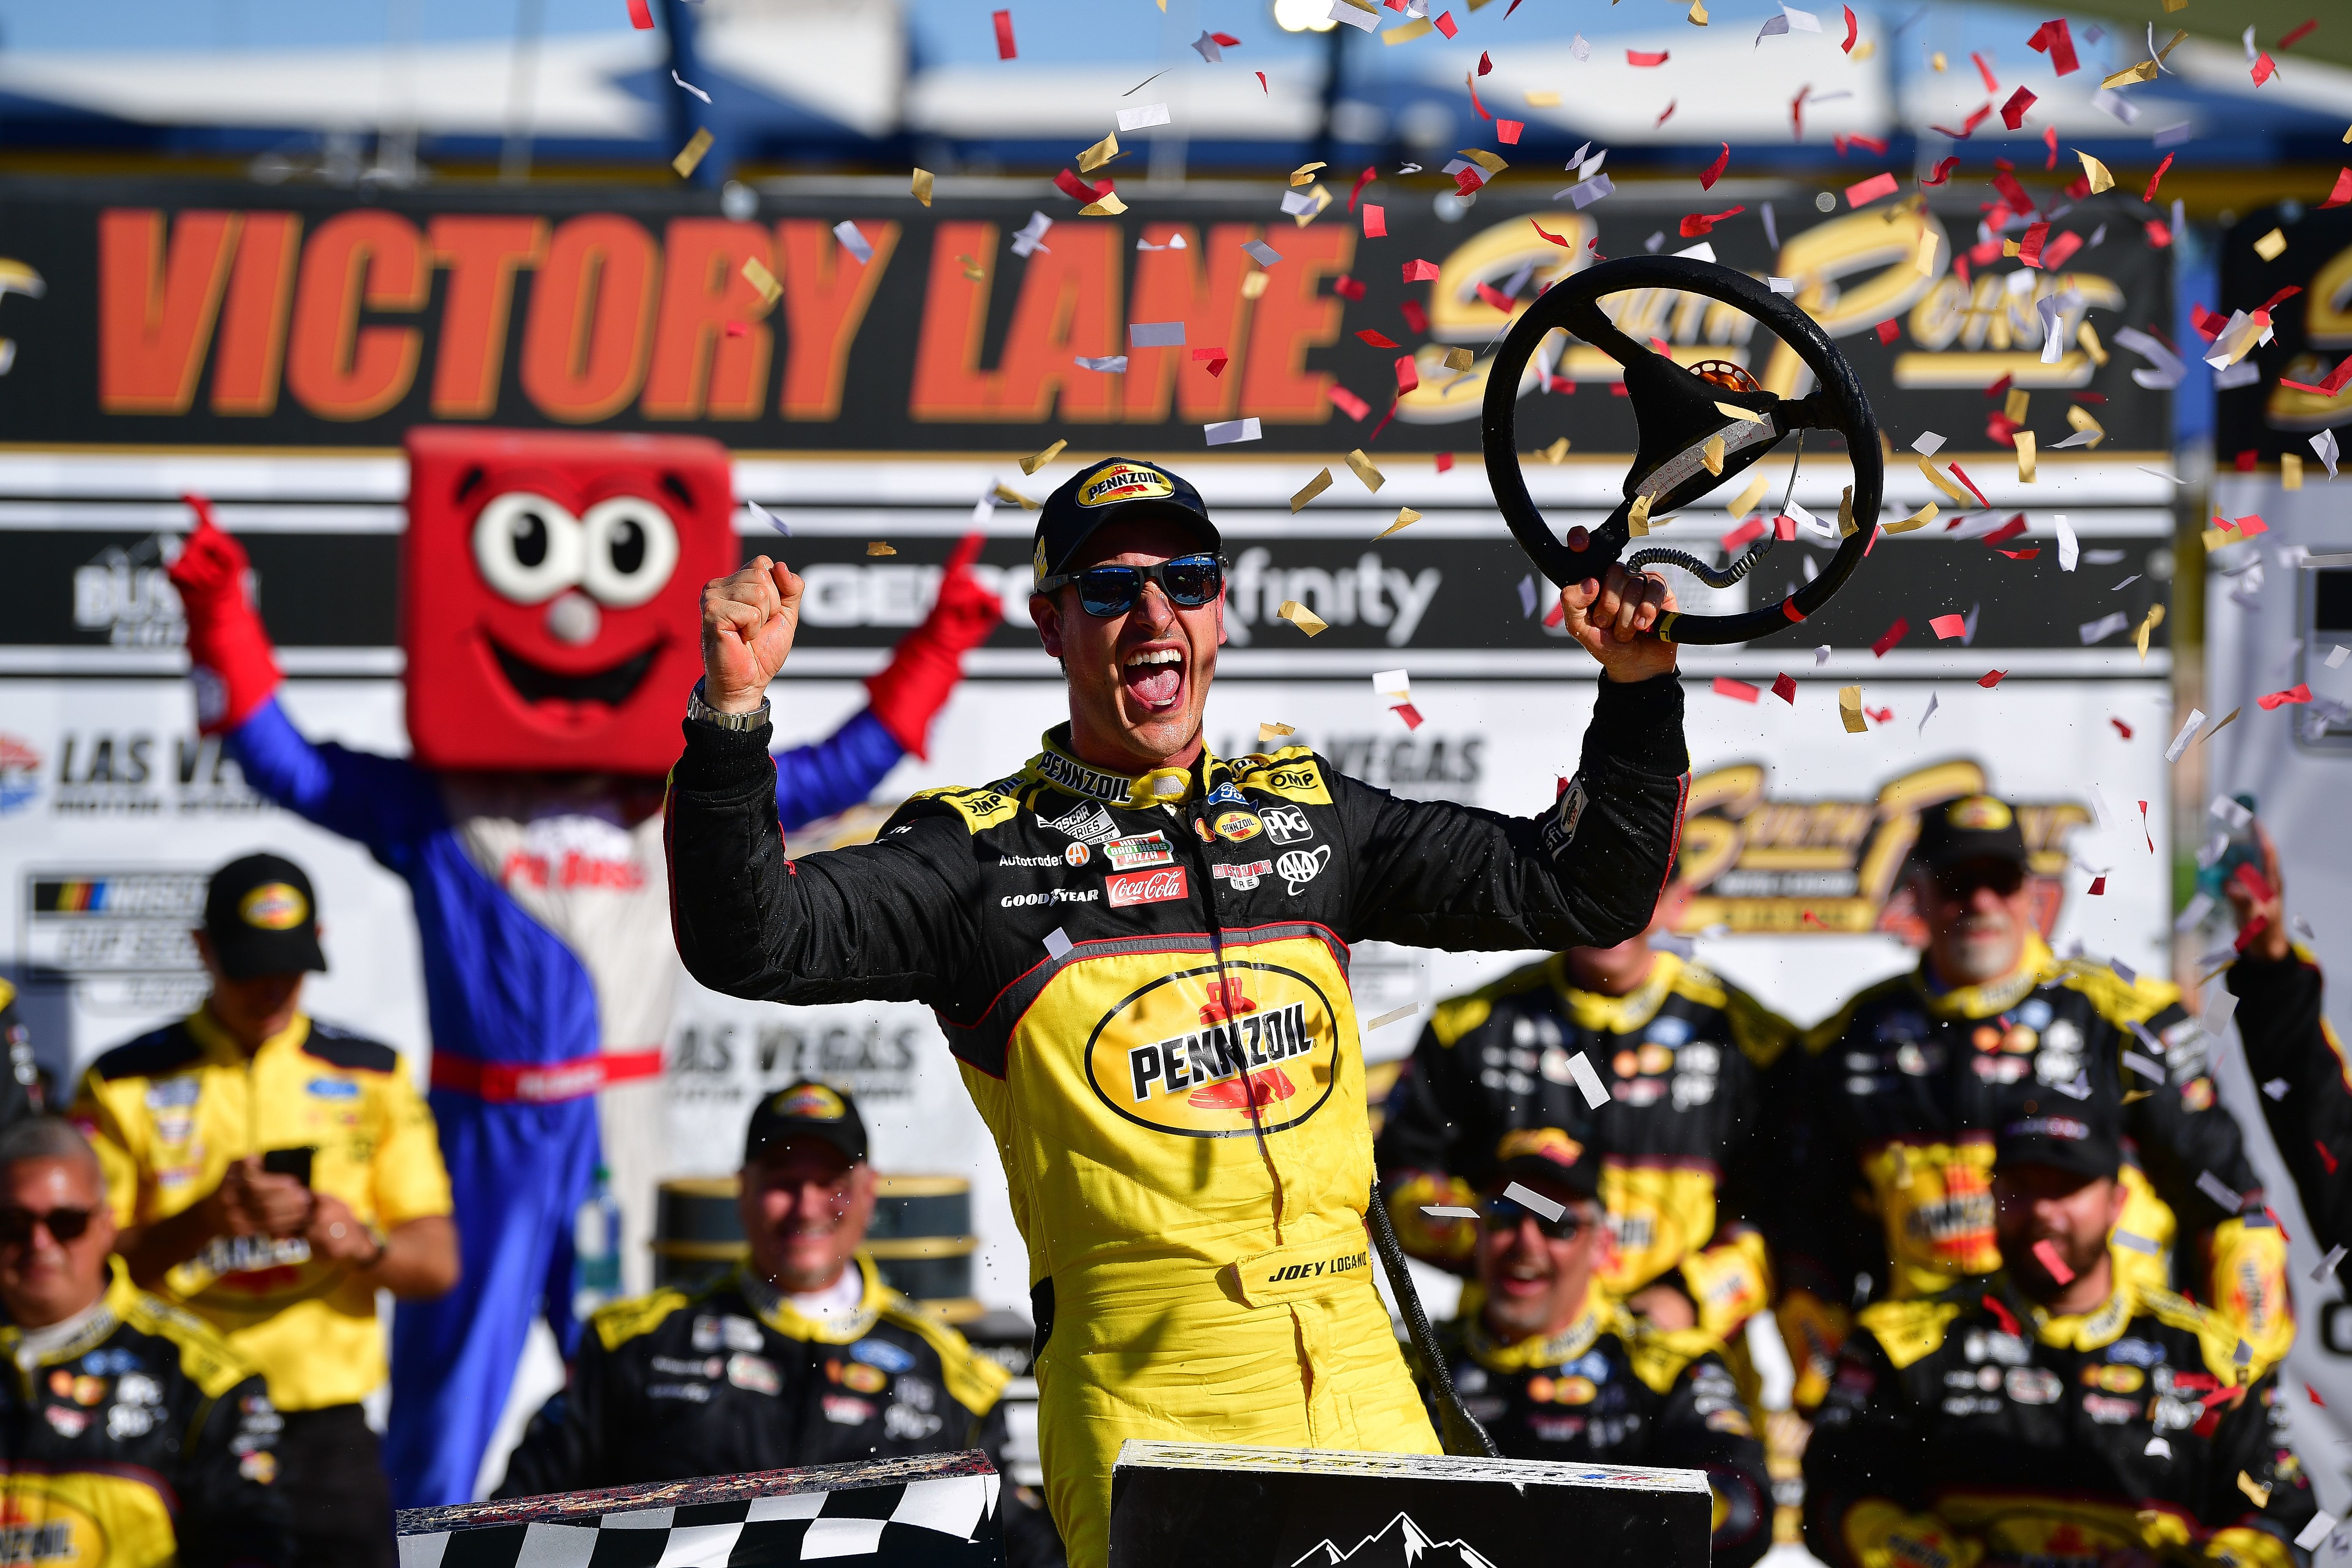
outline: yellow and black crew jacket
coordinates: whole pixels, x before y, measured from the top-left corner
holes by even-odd
[[[706,986],[740,996],[798,1004],[915,998],[931,1005],[998,1148],[1028,1257],[1041,1332],[1076,1289],[1118,1277],[1146,1289],[1214,1298],[1276,1250],[1330,1267],[1362,1268],[1373,1167],[1358,1023],[1348,985],[1349,944],[1365,939],[1466,951],[1614,943],[1645,928],[1674,852],[1687,782],[1679,683],[1666,675],[1633,685],[1601,681],[1578,774],[1538,817],[1518,818],[1445,802],[1403,800],[1340,774],[1305,747],[1115,776],[1076,759],[1063,726],[1017,771],[984,787],[925,791],[901,806],[873,843],[790,859],[778,827],[765,728],[740,735],[689,720],[667,804],[674,926],[686,967]]]
[[[1511,1132],[1557,1127],[1600,1155],[1600,1195],[1616,1247],[1600,1283],[1620,1298],[1675,1272],[1710,1331],[1725,1336],[1770,1299],[1761,1239],[1740,1221],[1755,1194],[1758,1164],[1780,1119],[1768,1110],[1768,1085],[1791,1077],[1793,1026],[1698,964],[1661,949],[1643,982],[1622,997],[1575,988],[1563,954],[1524,967],[1477,991],[1439,1004],[1389,1099],[1375,1152],[1393,1223],[1410,1251],[1443,1267],[1467,1271],[1475,1244],[1475,1222],[1428,1217],[1423,1207],[1468,1205]],[[1610,1098],[1591,1107],[1570,1067],[1582,1053]]]
[[[868,1258],[856,1258],[865,1289],[854,1318],[822,1322],[797,1311],[790,1299],[741,1268],[697,1290],[666,1289],[599,1310],[584,1333],[565,1389],[551,1396],[530,1421],[497,1495],[509,1498],[760,1470],[1002,1447],[982,1427],[1010,1376],[1003,1367],[974,1352],[961,1336],[883,1284]]]
[[[201,1321],[134,1287],[117,1258],[109,1289],[90,1313],[62,1341],[29,1352],[23,1330],[0,1325],[0,1559],[22,1568],[283,1568],[294,1561],[293,1514],[277,1481],[280,1460],[276,1448],[282,1424],[259,1373]]]
[[[1771,1485],[1765,1455],[1715,1339],[1702,1331],[1658,1331],[1603,1297],[1591,1300],[1577,1321],[1559,1334],[1503,1343],[1475,1316],[1441,1324],[1437,1336],[1456,1391],[1507,1458],[1705,1469],[1714,1496],[1711,1568],[1748,1568],[1772,1543]]]
[[[2118,1130],[2129,1200],[2110,1247],[2122,1277],[2187,1291],[2227,1317],[2266,1364],[2282,1357],[2294,1334],[2284,1237],[2269,1215],[2238,1124],[2217,1100],[2203,1033],[2170,984],[2083,960],[2060,961],[2033,937],[2017,974],[1980,985],[1938,989],[1922,966],[1868,988],[1807,1036],[1803,1114],[1781,1146],[1795,1170],[1779,1188],[1787,1204],[1771,1233],[1784,1279],[1783,1323],[1800,1368],[1799,1404],[1817,1399],[1859,1275],[1877,1300],[1919,1298],[1999,1268],[1990,1175],[1998,1128],[2037,1114],[2072,1117]]]
[[[2285,959],[2271,963],[2251,954],[2239,956],[2225,973],[2228,988],[2240,999],[2234,1018],[2252,1078],[2262,1089],[2258,1103],[2297,1192],[2317,1251],[2337,1257],[2337,1276],[2352,1289],[2352,1065],[2324,1010],[2324,979],[2311,951],[2297,942]]]
[[[2273,1374],[2246,1352],[2234,1324],[2157,1285],[2121,1281],[2103,1304],[2081,1316],[2053,1316],[2027,1300],[2004,1275],[1971,1281],[1936,1298],[1877,1303],[1859,1312],[1804,1454],[1806,1546],[1831,1568],[2095,1568],[2118,1563],[2232,1564],[2234,1568],[2305,1568],[2310,1554],[2294,1544],[2317,1510],[2308,1477],[2290,1445]]]

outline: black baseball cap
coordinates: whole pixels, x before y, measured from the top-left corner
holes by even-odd
[[[277,855],[255,854],[228,863],[213,875],[207,888],[203,924],[223,974],[233,980],[328,969],[320,942],[315,898],[310,879],[298,864]]]
[[[2030,859],[2014,809],[1994,795],[1979,794],[1962,796],[1923,811],[1913,858],[1929,872],[1974,860],[1993,859],[2025,867]]]
[[[1486,1187],[1497,1194],[1513,1182],[1546,1184],[1581,1201],[1598,1198],[1600,1160],[1598,1153],[1558,1127],[1541,1127],[1507,1131],[1498,1142]]]
[[[834,1144],[853,1164],[866,1160],[867,1134],[854,1102],[846,1092],[813,1080],[801,1080],[765,1097],[753,1110],[747,1131],[743,1163],[748,1166],[772,1146],[795,1138],[814,1137]]]
[[[2081,1117],[2052,1114],[2031,1116],[2003,1124],[1996,1139],[1995,1167],[2036,1164],[2089,1178],[2115,1178],[2122,1165],[2120,1139],[2114,1130]]]
[[[1065,573],[1089,536],[1110,523],[1143,519],[1171,519],[1186,524],[1205,549],[1220,552],[1223,541],[1194,486],[1159,465],[1134,459],[1112,458],[1092,465],[1052,491],[1040,510],[1034,539],[1033,565],[1035,580]]]

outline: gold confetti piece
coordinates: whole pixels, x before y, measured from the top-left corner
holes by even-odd
[[[930,172],[919,167],[912,170],[910,187],[911,193],[926,208],[931,205],[934,188],[935,175]]]
[[[1547,463],[1556,466],[1562,462],[1570,448],[1570,443],[1568,437],[1562,437],[1540,451]]]
[[[2153,1095],[2154,1090],[2142,1089],[2126,1092],[2122,1100],[2122,1104],[2128,1105],[2139,1100],[2149,1098]]]
[[[2152,632],[2165,619],[2165,605],[2158,603],[2152,605],[2136,631],[2135,642],[2141,662],[2145,664]]]
[[[1725,458],[1725,442],[1720,434],[1709,437],[1702,452],[1702,463],[1709,474],[1719,477],[1723,471]]]
[[[2005,258],[2014,258],[2021,256],[2021,245],[2020,241],[2012,238],[2007,238],[2002,241],[2002,254]]]
[[[1864,62],[1874,57],[1876,46],[1875,39],[1860,39],[1850,53],[1850,58],[1856,63]]]
[[[1423,514],[1408,507],[1400,509],[1397,519],[1381,533],[1373,536],[1374,541],[1391,536],[1422,519]]]
[[[1112,133],[1078,154],[1077,169],[1080,174],[1090,173],[1118,156],[1119,153],[1116,133]]]
[[[1297,601],[1290,600],[1283,603],[1276,611],[1277,616],[1291,623],[1310,637],[1328,628],[1328,624]]]
[[[1935,272],[1939,246],[1938,236],[1930,230],[1921,234],[1915,258],[1915,268],[1921,276],[1932,276]]]
[[[1244,300],[1255,300],[1264,295],[1270,285],[1271,278],[1269,273],[1259,270],[1244,275],[1242,286],[1242,294]]]
[[[2185,9],[2189,0],[2164,0],[2164,8],[2167,14],[2172,14]]]
[[[1861,687],[1856,684],[1839,688],[1838,701],[1841,720],[1845,730],[1853,733],[1865,733],[1867,728],[1861,703]]]
[[[2280,458],[2281,468],[2282,489],[2291,491],[2300,490],[2303,484],[2303,460],[2297,454],[2287,452],[2282,454]]]
[[[2096,364],[2103,367],[2108,363],[2109,357],[2095,331],[2088,321],[2079,323],[2076,337],[2078,342]]]
[[[2091,194],[2102,193],[2113,187],[2114,182],[2111,173],[2101,160],[2078,148],[2077,155],[2090,182]]]
[[[2034,434],[2029,430],[2017,430],[2012,437],[2017,457],[2017,470],[2020,483],[2037,483],[2036,475],[2037,443]]]
[[[2024,389],[2012,386],[2008,393],[2004,404],[2004,416],[2013,422],[2021,424],[2025,421],[2030,402],[2030,395]]]
[[[1947,56],[1939,51],[1931,55],[1930,61],[1931,67],[1934,71],[1940,74],[1946,71],[1948,65]]]
[[[2158,74],[2157,62],[2151,59],[2144,59],[2135,65],[2117,71],[2104,79],[2101,85],[2103,89],[2113,89],[2153,80]]]
[[[870,557],[880,557],[892,556],[898,553],[896,548],[885,542],[876,541],[867,542],[866,549],[866,554]]]
[[[1475,366],[1475,354],[1470,349],[1459,347],[1446,349],[1442,361],[1448,370],[1457,372],[1467,372]]]
[[[1024,474],[1033,476],[1044,466],[1052,460],[1066,448],[1068,444],[1066,438],[1056,440],[1045,449],[1030,457],[1020,459],[1020,465]]]
[[[1525,92],[1525,101],[1530,107],[1542,108],[1558,107],[1561,101],[1561,95],[1556,90],[1531,90]]]
[[[1768,485],[1762,475],[1758,474],[1751,482],[1729,506],[1728,511],[1735,521],[1744,521],[1767,492]]]
[[[2254,1481],[2248,1473],[2242,1469],[2237,1479],[2239,1488],[2252,1502],[2256,1509],[2266,1509],[2273,1489]]]
[[[1839,508],[1839,517],[1841,538],[1851,537],[1860,530],[1853,510],[1853,485],[1844,487]]]
[[[1434,30],[1433,23],[1426,17],[1406,20],[1397,26],[1387,28],[1380,36],[1383,46],[1393,46],[1412,41]]]
[[[1328,489],[1333,482],[1331,471],[1327,466],[1290,499],[1290,510],[1295,514]]]
[[[2106,437],[2104,428],[2087,409],[2079,405],[2070,405],[2067,411],[2068,423],[2077,431],[2090,434],[2091,439],[2087,445],[2094,448]]]
[[[985,281],[987,277],[985,270],[970,256],[959,254],[955,259],[963,264],[963,274],[968,279],[975,281]]]
[[[2232,722],[2242,712],[2242,708],[2233,708],[2231,712],[2204,733],[2200,739],[2200,744],[2210,742],[2214,735]]]
[[[1717,401],[1715,405],[1718,411],[1729,417],[1748,423],[1765,423],[1765,416],[1727,402]]]
[[[1498,155],[1483,149],[1465,148],[1458,150],[1458,155],[1476,163],[1490,176],[1498,174],[1509,167],[1508,163]]]
[[[1385,477],[1370,458],[1360,449],[1355,449],[1347,454],[1345,462],[1370,491],[1377,492],[1385,482]]]
[[[673,168],[680,179],[690,177],[713,143],[713,134],[706,128],[698,130],[672,161]]]
[[[1080,216],[1100,216],[1124,214],[1128,209],[1124,202],[1116,193],[1106,193],[1100,199],[1080,208]]]
[[[2275,227],[2253,243],[2252,249],[2265,261],[2274,260],[2287,248],[2287,242],[2282,229]]]
[[[1644,493],[1635,497],[1629,510],[1628,519],[1628,531],[1631,537],[1644,537],[1650,531],[1649,517],[1654,500],[1651,494]]]
[[[1305,164],[1293,171],[1289,178],[1289,184],[1294,187],[1303,187],[1312,184],[1314,172],[1328,166],[1326,163],[1318,161]]]
[[[747,257],[740,269],[741,276],[756,291],[766,305],[772,306],[782,295],[781,286],[769,268],[756,257]]]
[[[2170,52],[2189,37],[2185,29],[2177,29],[2174,35],[2162,48],[2158,51],[2155,58],[2159,66],[2166,61]]]
[[[1262,721],[1259,727],[1259,738],[1261,745],[1269,745],[1277,740],[1294,735],[1296,731],[1294,727],[1284,723]]]
[[[1921,472],[1958,507],[1965,510],[1971,504],[1971,498],[1961,490],[1950,479],[1934,467],[1925,456],[1917,458],[1917,465]]]
[[[995,500],[1005,503],[1017,505],[1026,510],[1035,511],[1041,510],[1041,504],[999,482],[994,487],[992,495]]]
[[[1939,510],[1937,503],[1929,501],[1912,516],[1884,525],[1883,531],[1890,535],[1911,531],[1925,527],[1935,520]]]
[[[1310,195],[1314,196],[1316,204],[1312,210],[1294,215],[1293,221],[1297,227],[1304,228],[1318,216],[1331,204],[1332,198],[1329,193],[1320,183],[1313,185]]]
[[[1692,25],[1701,26],[1709,26],[1709,16],[1701,0],[1693,0],[1685,19]]]

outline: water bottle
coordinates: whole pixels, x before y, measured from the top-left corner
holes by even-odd
[[[622,1213],[611,1191],[609,1169],[600,1163],[595,1170],[592,1193],[576,1211],[574,1225],[575,1279],[573,1317],[581,1321],[620,1294]]]

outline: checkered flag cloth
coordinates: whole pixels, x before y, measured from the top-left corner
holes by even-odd
[[[970,1453],[789,1469],[402,1512],[397,1529],[400,1568],[753,1568],[842,1559],[842,1568],[1003,1568],[1002,1530],[997,1512],[999,1477],[982,1454]]]

